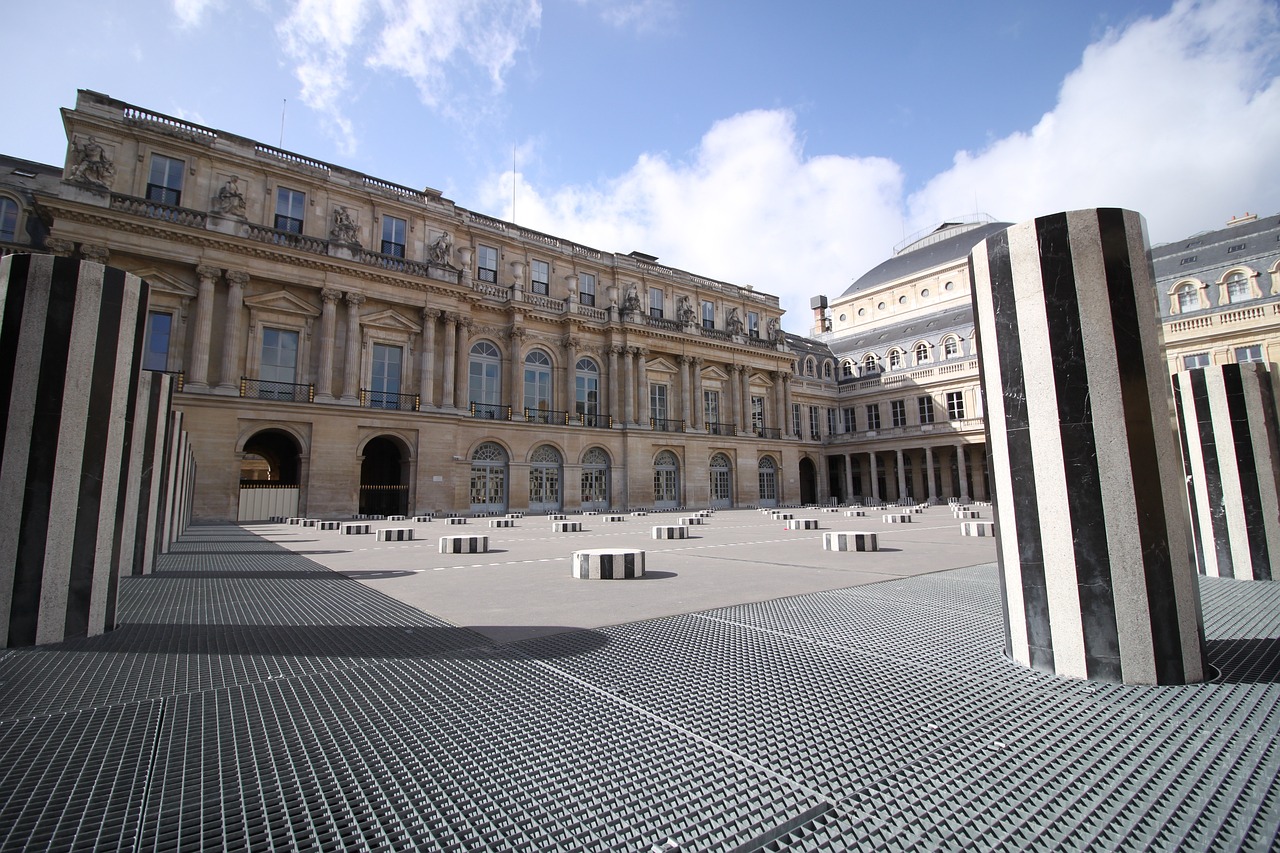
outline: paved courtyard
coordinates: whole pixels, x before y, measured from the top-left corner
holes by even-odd
[[[546,518],[522,518],[514,528],[490,529],[482,518],[451,530],[439,520],[412,526],[426,541],[392,543],[289,525],[193,527],[153,575],[121,581],[119,628],[104,637],[0,653],[0,849],[525,850],[1274,849],[1279,821],[1280,584],[1204,579],[1201,586],[1215,683],[1185,687],[1131,687],[1052,679],[1006,660],[992,540],[961,537],[946,508],[934,508],[903,526],[806,510],[825,529],[869,529],[881,534],[881,553],[824,553],[818,531],[791,531],[753,511],[718,512],[684,541],[652,541],[648,528],[677,518],[667,513],[611,524],[583,516],[584,533],[553,534]],[[568,577],[571,550],[626,544],[648,551],[647,579],[586,582]],[[493,551],[479,555],[439,555],[437,537],[463,531],[490,534]]]

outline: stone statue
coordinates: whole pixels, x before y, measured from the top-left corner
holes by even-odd
[[[432,244],[429,249],[430,261],[435,264],[446,267],[451,266],[451,260],[453,248],[452,240],[450,235],[447,231],[442,233]]]
[[[769,340],[775,343],[783,343],[785,340],[785,333],[781,330],[779,321],[777,317],[773,317],[769,319],[767,328]]]
[[[77,160],[70,173],[71,179],[95,185],[104,188],[109,188],[109,182],[115,173],[115,167],[102,146],[98,143],[93,135],[89,135],[83,144],[73,142],[73,150]]]
[[[330,236],[333,241],[341,243],[353,244],[358,242],[358,230],[355,222],[348,209],[344,206],[339,206],[334,209],[333,218],[333,224],[331,228]]]
[[[621,310],[625,313],[639,313],[641,309],[640,301],[636,285],[633,283],[628,286],[622,305]]]
[[[215,208],[216,212],[226,215],[242,217],[246,216],[246,203],[243,195],[238,188],[238,176],[231,175],[228,180],[219,190],[215,199]]]
[[[735,335],[741,335],[743,331],[743,324],[740,318],[737,307],[731,307],[726,323],[727,328],[730,334]]]
[[[695,323],[695,313],[692,307],[690,300],[687,296],[678,296],[677,319],[682,325],[689,325]]]

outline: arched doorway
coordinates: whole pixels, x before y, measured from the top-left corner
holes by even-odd
[[[663,450],[654,459],[654,507],[658,509],[673,509],[679,506],[679,463],[675,454],[668,450]]]
[[[725,453],[717,453],[712,456],[709,465],[709,491],[710,507],[719,509],[731,508],[733,503],[732,463]]]
[[[406,515],[408,505],[407,454],[403,453],[399,442],[387,436],[379,436],[372,439],[365,445],[361,465],[358,513],[377,515]]]
[[[777,491],[777,466],[775,460],[768,456],[763,456],[758,463],[758,477],[759,495],[758,502],[761,507],[776,507],[778,498]]]
[[[470,490],[470,508],[473,513],[504,512],[506,508],[507,495],[506,491],[508,456],[505,450],[499,445],[493,442],[485,442],[476,448],[471,457]]]
[[[588,510],[604,511],[609,509],[610,467],[610,458],[602,448],[595,447],[589,449],[582,457],[581,482],[582,508]]]
[[[561,509],[561,482],[562,456],[553,446],[543,444],[535,448],[530,457],[529,490],[529,511],[534,512],[553,512]]]
[[[811,505],[817,503],[817,484],[816,469],[812,460],[806,457],[802,457],[799,462],[800,498],[801,505]]]
[[[269,428],[254,434],[244,443],[239,472],[239,502],[236,515],[239,521],[266,520],[273,516],[293,517],[298,515],[300,497],[301,450],[296,438],[284,429]]]

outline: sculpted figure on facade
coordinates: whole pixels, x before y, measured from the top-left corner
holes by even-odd
[[[621,308],[622,312],[627,313],[638,313],[640,310],[640,300],[638,294],[637,286],[632,282],[627,288]]]
[[[215,199],[215,209],[218,213],[231,216],[244,217],[246,213],[246,204],[245,199],[238,186],[238,176],[232,175],[219,190]]]
[[[740,318],[738,308],[734,307],[730,309],[726,323],[729,333],[733,335],[741,335],[743,331],[743,324]]]
[[[772,317],[768,322],[767,331],[768,329],[768,339],[776,343],[781,343],[785,341],[785,334],[781,329],[779,321],[777,317]]]
[[[358,242],[358,228],[349,210],[344,206],[339,206],[334,209],[333,222],[330,233],[331,240],[341,243],[353,244]]]
[[[451,236],[446,230],[434,241],[430,247],[429,252],[430,261],[434,264],[447,267],[451,266],[451,261],[453,249],[453,244]]]
[[[109,183],[115,173],[115,167],[102,145],[98,143],[94,135],[89,135],[84,143],[73,142],[72,146],[76,161],[70,172],[71,179],[87,183],[104,188],[109,188]]]
[[[677,318],[680,323],[684,325],[694,324],[696,316],[688,296],[678,296]]]

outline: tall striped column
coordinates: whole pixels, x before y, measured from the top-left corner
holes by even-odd
[[[996,494],[998,549],[1009,654],[1023,665],[1064,676],[1130,683],[1178,684],[1202,681],[1205,675],[1201,613],[1189,539],[1183,479],[1171,418],[1171,408],[1142,217],[1120,209],[1092,209],[1046,216],[1008,228],[976,245],[970,256],[982,384],[987,406],[986,430]]]
[[[114,625],[115,567],[122,534],[121,479],[127,477],[130,453],[127,437],[131,431],[147,293],[145,282],[120,270],[52,256],[13,256],[0,260],[0,421],[3,425],[0,471],[0,646],[27,646],[100,633]]]
[[[1277,410],[1280,377],[1263,364],[1227,364],[1179,372],[1173,376],[1173,388],[1187,477],[1187,494],[1198,570],[1205,575],[1242,579],[1273,580],[1272,559],[1280,557],[1280,432]]]

